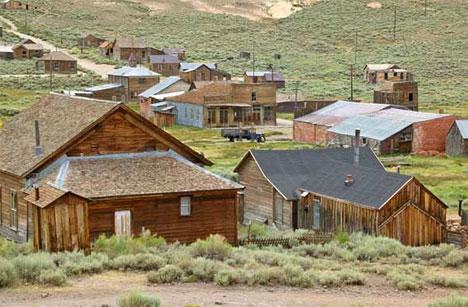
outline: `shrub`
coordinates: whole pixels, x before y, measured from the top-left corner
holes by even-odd
[[[468,306],[468,297],[464,296],[461,296],[454,294],[451,295],[435,303],[429,304],[429,307],[463,307]]]
[[[126,294],[119,299],[118,304],[119,307],[157,307],[161,306],[159,299],[137,292],[133,291]]]
[[[301,266],[289,264],[284,267],[284,274],[285,284],[290,286],[299,287],[307,287],[311,285],[310,280],[305,277],[304,275],[304,271]]]
[[[148,281],[152,283],[170,283],[175,282],[181,280],[182,277],[184,273],[178,266],[172,265],[167,265],[155,272],[152,272],[148,274]]]
[[[428,246],[414,247],[409,250],[408,255],[411,257],[421,260],[425,260],[440,259],[442,258],[451,252],[454,248],[452,245],[444,244],[442,244],[438,246]]]
[[[61,286],[65,284],[66,282],[66,277],[65,273],[61,270],[57,269],[53,270],[45,270],[40,273],[38,278],[38,282],[42,284],[45,284],[55,286]]]
[[[113,236],[108,239],[105,235],[101,235],[95,243],[94,250],[97,253],[103,253],[107,254],[110,258],[114,258],[123,255],[146,253],[148,250],[158,248],[165,245],[165,239],[151,235],[149,231],[144,231],[140,236],[135,238],[123,236]]]
[[[19,278],[29,282],[37,282],[42,271],[53,270],[57,268],[49,254],[43,253],[37,253],[24,256],[19,256],[13,259],[13,264],[17,273]]]
[[[16,278],[16,276],[14,268],[12,264],[4,258],[0,257],[0,288],[6,287],[11,285],[15,282]]]
[[[393,271],[388,272],[387,277],[390,281],[397,289],[402,290],[416,290],[422,287],[423,285],[422,281],[418,278],[412,275],[403,273],[397,270],[393,270]]]
[[[365,283],[366,276],[363,274],[359,272],[352,270],[347,269],[349,270],[344,270],[339,273],[339,276],[340,280],[343,284],[350,285],[364,285]]]
[[[10,241],[2,237],[0,237],[0,257],[7,258],[12,258],[22,254],[28,254],[32,253],[33,249],[33,247],[31,242],[27,243],[23,243],[21,244]]]
[[[205,240],[198,240],[190,246],[192,255],[196,257],[204,257],[209,259],[218,260],[222,260],[226,258],[231,254],[232,250],[232,246],[226,242],[225,238],[219,235],[211,235]]]
[[[198,258],[193,261],[191,266],[187,269],[186,273],[189,277],[193,277],[191,280],[197,281],[195,280],[202,281],[213,281],[214,277],[219,270],[230,268],[226,264],[212,260],[207,259],[203,258]]]
[[[349,234],[346,232],[338,232],[335,236],[335,240],[337,241],[341,244],[343,244],[349,241],[350,239]]]
[[[109,260],[106,254],[98,254],[94,253],[89,256],[84,255],[84,253],[80,252],[65,252],[63,253],[59,253],[54,255],[54,262],[63,270],[66,275],[75,275],[88,274],[99,273],[103,271],[107,268],[109,264]]]
[[[250,273],[246,280],[249,285],[269,285],[271,286],[284,284],[284,280],[285,278],[283,269],[279,267],[260,267],[255,271]]]
[[[221,286],[227,286],[235,284],[239,284],[241,281],[241,275],[238,270],[230,269],[223,269],[216,273],[214,280],[215,283]]]
[[[432,275],[427,278],[427,281],[435,285],[450,288],[460,288],[467,287],[467,280],[466,280],[450,277],[438,275]]]
[[[446,255],[442,258],[441,263],[445,266],[456,267],[464,263],[464,258],[463,253],[458,250],[452,250]]]
[[[340,276],[335,272],[327,271],[329,272],[322,272],[319,276],[319,284],[323,286],[329,286],[333,287],[338,286],[341,284]]]
[[[111,261],[111,266],[113,269],[126,270],[130,269],[135,270],[141,270],[145,271],[150,270],[157,270],[165,265],[165,261],[162,257],[147,253],[142,254],[128,255],[123,255],[116,258]]]

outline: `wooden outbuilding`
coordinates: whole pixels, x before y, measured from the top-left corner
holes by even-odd
[[[35,9],[38,7],[35,7],[28,3],[23,1],[13,0],[0,0],[0,8],[4,9],[13,10],[28,10]]]
[[[114,84],[119,84],[123,85],[125,91],[124,93],[126,99],[122,101],[137,101],[139,94],[147,90],[160,82],[160,74],[143,67],[129,66],[125,66],[114,70],[108,74],[108,79],[109,83]]]
[[[136,113],[124,104],[83,98],[52,94],[10,120],[0,132],[0,142],[6,146],[0,147],[0,234],[12,240],[24,242],[32,238],[36,249],[55,251],[86,249],[101,235],[137,235],[146,229],[165,237],[167,241],[191,242],[215,233],[225,236],[231,243],[237,243],[237,194],[242,186],[207,171],[202,166],[213,164],[202,155],[196,152]]]
[[[374,235],[381,235],[400,240],[403,244],[417,246],[444,242],[447,205],[430,191],[414,177],[386,171],[373,152],[367,148],[331,148],[315,150],[310,149],[300,150],[250,150],[234,170],[239,174],[240,183],[245,186],[244,199],[239,202],[244,206],[239,208],[244,224],[253,221],[274,225],[279,228],[308,229],[325,232],[362,232]]]
[[[38,60],[37,65],[39,70],[44,70],[47,74],[51,72],[61,74],[76,74],[78,70],[77,65],[77,60],[69,55],[61,51],[53,51],[43,56]]]
[[[448,132],[446,140],[446,154],[449,156],[468,156],[468,119],[462,120],[456,120],[453,124]]]
[[[126,91],[124,85],[120,83],[107,83],[87,88],[81,91],[76,91],[73,93],[77,96],[80,96],[90,98],[104,100],[116,101],[120,101],[124,102],[127,100]]]
[[[105,57],[112,58],[114,54],[114,48],[116,40],[105,40],[105,41],[101,43],[98,47],[100,51],[101,56]]]
[[[178,76],[180,68],[180,60],[177,56],[171,55],[150,55],[150,66],[151,70],[165,76]]]
[[[222,71],[218,69],[217,64],[209,63],[186,63],[182,62],[180,65],[180,70],[179,74],[182,79],[190,83],[200,81],[222,81],[231,80],[231,76],[229,73]]]
[[[367,64],[364,68],[364,79],[369,83],[375,84],[380,82],[387,81],[412,81],[413,77],[411,73],[405,69],[401,69],[398,65],[394,64]]]
[[[186,52],[185,49],[179,48],[163,48],[162,50],[163,54],[173,56],[175,56],[179,58],[179,60],[185,60],[186,56]]]
[[[150,49],[147,43],[143,39],[137,38],[117,38],[113,44],[112,54],[115,60],[128,61],[132,54],[136,59],[137,63],[147,63],[149,59],[150,53],[151,55]]]
[[[25,59],[38,58],[42,57],[44,53],[43,50],[43,46],[37,43],[30,39],[26,39],[21,42],[20,43],[13,46],[12,49],[13,50],[15,59],[19,60],[20,59]]]
[[[98,47],[105,42],[106,42],[106,40],[98,37],[93,34],[89,33],[84,33],[78,38],[77,43],[78,48],[83,48]]]

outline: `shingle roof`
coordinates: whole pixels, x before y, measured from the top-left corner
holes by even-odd
[[[338,123],[342,122],[344,120],[353,116],[371,113],[391,107],[389,106],[391,105],[383,104],[359,103],[355,102],[343,101],[338,101],[321,109],[317,111],[295,119],[295,121],[302,122],[310,123],[329,126],[333,126]]]
[[[64,189],[86,198],[103,198],[134,195],[145,195],[216,190],[231,190],[242,189],[240,185],[212,173],[190,162],[173,152],[149,152],[136,154],[107,155],[90,157],[80,157],[68,158],[60,168],[42,180],[60,189]]]
[[[29,189],[29,194],[25,198],[26,201],[39,207],[44,208],[51,204],[65,195],[69,193],[69,191],[59,189],[49,184],[44,184],[39,187],[39,198],[37,201],[36,198],[34,189]]]
[[[455,122],[461,134],[464,139],[468,139],[468,120],[456,120],[456,122]]]
[[[182,62],[181,64],[180,62],[181,68],[180,68],[183,72],[187,72],[195,70],[204,65],[210,69],[216,69],[217,67],[217,65],[213,63],[190,63]]]
[[[76,97],[72,97],[64,95],[52,94],[43,98],[37,103],[30,108],[13,117],[10,121],[5,122],[4,128],[0,130],[0,170],[21,176],[26,173],[37,164],[56,151],[79,133],[98,119],[118,106],[117,103],[100,101]],[[34,123],[35,119],[39,121],[40,128],[41,144],[43,152],[40,156],[35,157],[35,146]]]
[[[152,55],[151,54],[150,59],[151,64],[163,64],[167,63],[172,64],[176,64],[180,63],[180,61],[178,57],[173,55]]]
[[[118,38],[116,41],[116,42],[120,48],[132,48],[143,49],[148,48],[148,46],[146,42],[143,39],[139,38]]]
[[[60,51],[53,51],[48,54],[43,55],[40,59],[41,60],[46,60],[59,61],[75,61],[76,63],[76,59],[65,53]]]
[[[109,75],[115,76],[130,77],[145,77],[153,76],[157,76],[161,75],[148,69],[143,67],[135,67],[125,66],[118,69],[116,69],[109,73]]]
[[[301,150],[251,150],[250,153],[265,176],[287,200],[297,199],[297,190],[302,189],[322,195],[373,208],[379,208],[396,192],[410,180],[410,176],[387,172],[369,148],[364,147],[360,149],[360,166],[353,166],[353,148],[340,148],[313,150],[309,149]],[[354,183],[349,186],[344,185],[345,177],[350,174],[354,177]]]
[[[173,85],[181,80],[183,80],[179,77],[173,76],[167,78],[161,82],[157,84],[140,94],[139,96],[146,98],[150,97],[157,94]]]

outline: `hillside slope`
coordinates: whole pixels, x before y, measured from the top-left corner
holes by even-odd
[[[300,89],[306,94],[315,98],[349,98],[349,66],[354,62],[358,75],[366,63],[398,63],[414,71],[420,86],[420,98],[424,109],[436,110],[440,108],[462,115],[468,116],[468,19],[468,1],[431,1],[424,17],[424,0],[398,1],[396,29],[396,41],[393,40],[394,0],[381,1],[383,8],[372,9],[365,6],[371,1],[352,0],[323,0],[287,18],[277,20],[267,19],[256,21],[237,16],[207,13],[195,10],[187,3],[180,5],[180,0],[165,0],[161,2],[168,4],[165,10],[158,11],[141,4],[126,0],[101,1],[89,0],[29,0],[39,6],[38,11],[27,13],[27,30],[64,46],[72,46],[80,32],[89,31],[106,37],[123,36],[141,36],[148,40],[153,47],[180,46],[188,50],[189,60],[218,61],[223,69],[239,74],[251,67],[251,63],[238,59],[238,52],[255,50],[258,69],[271,63],[283,71],[289,80],[300,80]],[[371,99],[373,88],[363,82],[355,82],[355,98],[366,100]],[[25,13],[1,11],[3,15],[14,20],[17,25],[24,30]],[[275,53],[282,55],[281,61],[272,59]],[[357,49],[353,48],[357,31]],[[294,82],[288,82],[290,91]]]

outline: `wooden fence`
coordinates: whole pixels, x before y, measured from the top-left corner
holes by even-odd
[[[462,233],[451,231],[448,230],[446,236],[446,243],[451,244],[453,244],[461,248],[464,248],[468,246],[468,235]]]
[[[266,238],[245,238],[239,240],[239,245],[245,245],[254,244],[258,246],[275,246],[292,247],[292,243],[296,242],[308,244],[321,244],[329,242],[333,239],[333,233],[315,233],[311,232],[304,235],[300,237],[288,237]]]

